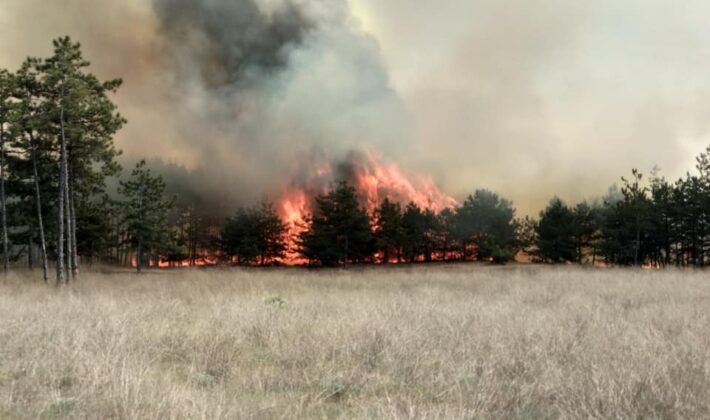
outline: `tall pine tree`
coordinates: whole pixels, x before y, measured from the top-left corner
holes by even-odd
[[[162,177],[153,175],[147,167],[145,161],[140,161],[133,170],[129,179],[120,183],[119,193],[126,199],[123,204],[124,224],[127,235],[127,240],[133,247],[135,251],[135,263],[137,271],[141,271],[145,262],[145,256],[164,247],[171,239],[171,233],[167,223],[169,210],[173,204],[164,199],[165,184]]]
[[[310,221],[308,229],[299,236],[300,253],[310,261],[319,263],[325,266],[335,266],[352,262],[357,263],[370,260],[375,250],[375,243],[371,229],[369,216],[365,210],[359,205],[354,188],[341,180],[329,193],[316,197],[316,207],[315,212]]]

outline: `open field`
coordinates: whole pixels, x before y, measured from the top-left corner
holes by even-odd
[[[204,270],[151,273],[139,276],[127,273],[84,273],[79,283],[63,290],[45,287],[24,276],[11,276],[0,285],[0,418],[334,418],[707,418],[710,413],[710,286],[707,273],[561,269],[538,267],[481,267],[472,265],[338,271],[280,270],[268,271]]]

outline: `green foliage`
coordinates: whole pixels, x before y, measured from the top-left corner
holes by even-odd
[[[584,262],[585,253],[592,248],[593,260],[599,236],[600,220],[600,214],[601,210],[598,206],[592,205],[586,202],[578,203],[573,209],[574,221],[573,237],[575,246],[576,261],[580,263]]]
[[[407,261],[414,262],[419,255],[424,252],[422,243],[423,243],[427,226],[426,225],[427,222],[423,213],[419,207],[413,203],[409,203],[403,212],[402,222],[404,234],[404,256]]]
[[[634,169],[631,179],[622,178],[623,184],[622,191],[623,199],[607,206],[605,220],[602,230],[602,236],[601,251],[607,262],[615,264],[628,265],[639,265],[646,261],[649,251],[647,237],[652,224],[650,218],[652,203],[648,197],[648,188],[641,186],[642,174]]]
[[[457,209],[457,235],[462,247],[462,258],[467,259],[469,245],[474,244],[476,248],[475,256],[477,260],[484,261],[503,257],[507,254],[512,259],[516,249],[516,225],[514,217],[515,211],[511,202],[500,197],[491,191],[483,190],[478,190],[464,202],[462,206]]]
[[[402,245],[405,240],[405,229],[403,223],[403,218],[401,204],[393,202],[385,198],[375,212],[375,222],[374,235],[378,252],[381,254],[381,258],[384,263],[389,263],[393,257],[396,257],[397,261],[401,263],[402,255]]]
[[[423,210],[414,203],[409,203],[404,211],[402,219],[404,235],[404,255],[406,260],[413,263],[418,257],[423,256],[424,261],[428,262],[433,260],[432,254],[436,245],[436,240],[438,239],[441,226],[435,213],[429,209]]]
[[[316,206],[315,213],[311,219],[307,230],[299,236],[299,252],[310,261],[319,263],[325,266],[334,266],[351,262],[360,263],[371,259],[375,251],[375,242],[370,225],[370,219],[365,210],[360,207],[354,189],[345,182],[339,182],[331,192],[316,197]]]
[[[126,122],[117,112],[116,105],[109,99],[108,94],[113,93],[121,86],[122,81],[118,79],[101,82],[92,74],[83,70],[91,64],[83,58],[80,44],[72,42],[69,37],[54,40],[54,55],[36,66],[41,75],[42,88],[49,99],[43,105],[43,110],[54,123],[51,125],[57,137],[59,128],[57,124],[61,104],[64,113],[70,173],[74,179],[74,187],[79,194],[91,194],[103,191],[103,181],[106,176],[116,175],[120,169],[115,159],[119,154],[113,142],[113,136]]]
[[[576,217],[574,212],[558,198],[554,198],[550,202],[545,210],[540,213],[540,218],[537,228],[537,235],[538,239],[537,250],[537,256],[544,261],[555,263],[562,262],[576,261],[578,259],[577,254],[577,248],[575,242]]]
[[[105,196],[98,199],[94,199],[83,201],[81,205],[77,207],[77,219],[81,221],[77,228],[77,234],[79,254],[91,261],[100,257],[106,253],[112,246],[115,246],[115,241],[112,241],[113,229],[110,216],[112,211],[111,204],[107,197]]]
[[[128,237],[128,241],[136,248],[136,261],[139,272],[143,263],[143,259],[146,252],[158,252],[164,248],[165,244],[169,243],[172,237],[167,221],[168,211],[173,204],[164,200],[165,183],[160,176],[153,176],[150,170],[146,166],[145,161],[140,161],[133,170],[129,179],[121,182],[119,192],[126,199],[123,203],[123,213],[124,223]]]
[[[54,249],[60,219],[62,224],[70,222],[74,228],[65,235],[76,236],[78,252],[90,259],[108,252],[109,243],[99,237],[107,238],[107,225],[102,222],[100,204],[105,191],[105,178],[119,174],[120,167],[115,160],[119,153],[112,138],[125,122],[109,97],[122,85],[120,80],[101,81],[87,70],[90,64],[83,57],[80,45],[65,37],[53,41],[53,54],[46,59],[28,58],[14,74],[3,72],[13,80],[10,84],[0,83],[2,91],[9,94],[11,107],[0,107],[0,113],[7,124],[11,153],[8,160],[9,180],[13,185],[11,201],[23,204],[24,210],[11,223],[20,229],[28,225],[31,242],[46,238],[47,251],[51,254]],[[60,212],[58,191],[63,170],[57,171],[58,163],[66,163],[69,210],[63,218],[56,220],[51,216]],[[66,155],[61,154],[60,139],[65,139]]]
[[[232,217],[227,220],[221,234],[221,245],[223,253],[231,259],[236,259],[236,264],[252,264],[258,262],[261,266],[278,262],[284,258],[287,250],[286,239],[287,227],[281,220],[271,203],[264,202],[257,208],[241,209]]]

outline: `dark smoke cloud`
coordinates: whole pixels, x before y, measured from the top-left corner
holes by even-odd
[[[283,3],[271,12],[264,11],[252,0],[217,1],[171,0],[153,0],[154,8],[159,20],[161,32],[165,38],[167,47],[179,65],[196,68],[206,86],[213,88],[241,89],[268,78],[288,67],[288,53],[300,45],[308,32],[315,24],[296,6],[290,2]]]

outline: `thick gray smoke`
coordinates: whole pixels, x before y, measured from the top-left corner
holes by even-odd
[[[166,39],[168,49],[180,66],[179,70],[197,71],[208,88],[237,90],[247,88],[259,82],[273,77],[288,67],[289,53],[301,45],[307,33],[314,25],[297,6],[290,2],[283,3],[274,10],[269,12],[263,10],[252,0],[221,1],[165,0],[154,0],[154,7],[160,23],[160,30]]]
[[[200,154],[194,175],[201,194],[219,201],[250,202],[265,194],[276,194],[286,181],[323,160],[336,159],[353,149],[372,142],[384,148],[397,137],[400,108],[397,97],[391,89],[375,44],[346,25],[345,5],[335,2],[327,7],[314,1],[298,4],[290,1],[212,0],[198,2],[187,0],[153,0],[163,50],[175,74],[173,89],[178,98],[174,111],[178,116],[178,128],[189,147]]]
[[[348,161],[351,151],[371,146],[408,169],[429,173],[458,199],[480,187],[490,188],[513,200],[523,214],[536,214],[554,194],[570,201],[600,195],[633,166],[647,171],[657,163],[671,179],[693,167],[693,158],[710,140],[709,36],[706,16],[710,15],[710,2],[661,0],[601,0],[593,2],[558,0],[209,0],[2,0],[0,7],[0,67],[17,68],[26,55],[48,56],[52,38],[67,34],[80,41],[99,78],[123,77],[124,83],[116,101],[129,122],[116,139],[129,161],[151,156],[185,197],[203,197],[207,203],[223,203],[226,210],[276,193],[288,180],[309,178],[320,163]]]

